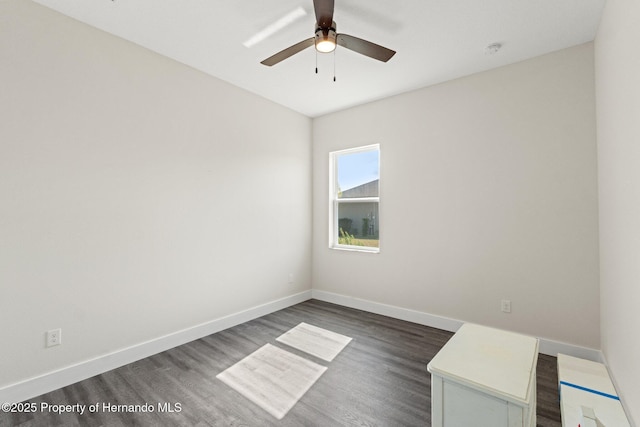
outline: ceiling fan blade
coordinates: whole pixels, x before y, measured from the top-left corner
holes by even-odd
[[[307,48],[315,44],[315,38],[312,38],[304,40],[285,49],[260,62],[264,65],[268,66],[272,66]]]
[[[325,29],[331,27],[333,21],[334,7],[334,0],[314,0],[314,8],[316,17],[316,21],[319,27]]]
[[[394,56],[396,52],[387,48],[359,38],[345,34],[337,34],[337,44],[341,46],[361,54],[383,62],[386,62]]]

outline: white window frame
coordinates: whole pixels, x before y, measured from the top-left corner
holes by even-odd
[[[380,144],[372,144],[370,145],[335,151],[329,153],[329,248],[333,249],[373,253],[379,253],[380,249],[381,233],[378,231],[379,242],[378,247],[370,247],[340,244],[339,241],[339,234],[338,207],[340,203],[363,203],[378,202],[378,222],[379,228],[381,223],[380,216],[380,185],[379,190],[378,197],[348,198],[338,198],[337,163],[337,158],[343,155],[376,150],[379,152],[378,159],[378,169],[380,172],[380,156],[381,158]],[[378,179],[381,179],[379,173]]]

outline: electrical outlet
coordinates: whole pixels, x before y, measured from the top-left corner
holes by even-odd
[[[56,346],[61,344],[61,329],[59,328],[47,331],[46,336],[46,345],[47,347],[51,347]]]
[[[509,300],[503,299],[501,302],[501,311],[505,313],[511,313],[511,301]]]
[[[288,278],[288,283],[291,284],[294,282],[294,277],[293,273],[289,273]]]

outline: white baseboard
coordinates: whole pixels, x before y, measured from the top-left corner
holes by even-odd
[[[93,359],[17,383],[9,385],[0,389],[0,402],[20,402],[94,376],[220,331],[305,301],[311,298],[415,323],[454,332],[465,322],[463,321],[390,305],[319,290],[309,290],[270,302],[199,325],[142,343]],[[605,362],[599,350],[591,349],[547,339],[540,338],[540,353],[555,356],[560,353],[596,361]]]
[[[559,353],[593,361],[603,363],[603,356],[600,350],[593,349],[556,341],[544,338],[540,338],[539,352],[545,354],[555,356]]]
[[[457,331],[464,321],[440,316],[418,311],[385,304],[314,289],[312,291],[312,297],[319,300],[357,309],[419,324],[453,332]],[[598,350],[556,341],[544,338],[539,338],[540,342],[539,351],[544,354],[554,356],[560,353],[599,362],[603,362],[602,353]]]
[[[629,404],[623,396],[619,394],[620,388],[617,383],[616,379],[608,365],[606,357],[604,353],[602,353],[602,359],[601,363],[603,363],[607,369],[610,378],[613,384],[614,388],[617,392],[626,417],[632,427],[639,425],[634,422],[629,409]]]
[[[86,361],[30,379],[4,387],[0,389],[0,402],[20,402],[77,382],[187,343],[271,313],[305,301],[311,298],[311,291],[309,290],[260,305],[189,328]]]
[[[418,311],[366,300],[314,289],[312,292],[312,298],[331,303],[357,309],[398,319],[453,332],[457,331],[464,323],[463,321],[430,314]]]

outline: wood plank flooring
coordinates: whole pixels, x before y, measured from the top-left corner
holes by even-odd
[[[98,404],[99,410],[93,413],[75,414],[60,414],[41,412],[18,414],[0,413],[0,427],[27,426],[430,426],[430,378],[426,365],[453,334],[449,332],[315,300],[299,304],[38,397],[28,401],[37,404]],[[267,343],[278,346],[327,367],[327,371],[281,421],[276,419],[217,379],[216,375]],[[304,322],[351,337],[352,341],[331,363],[278,343],[276,338],[300,323]],[[537,369],[537,425],[541,427],[561,427],[557,381],[556,358],[540,354]],[[149,404],[155,410],[128,412],[112,405],[140,405]]]

